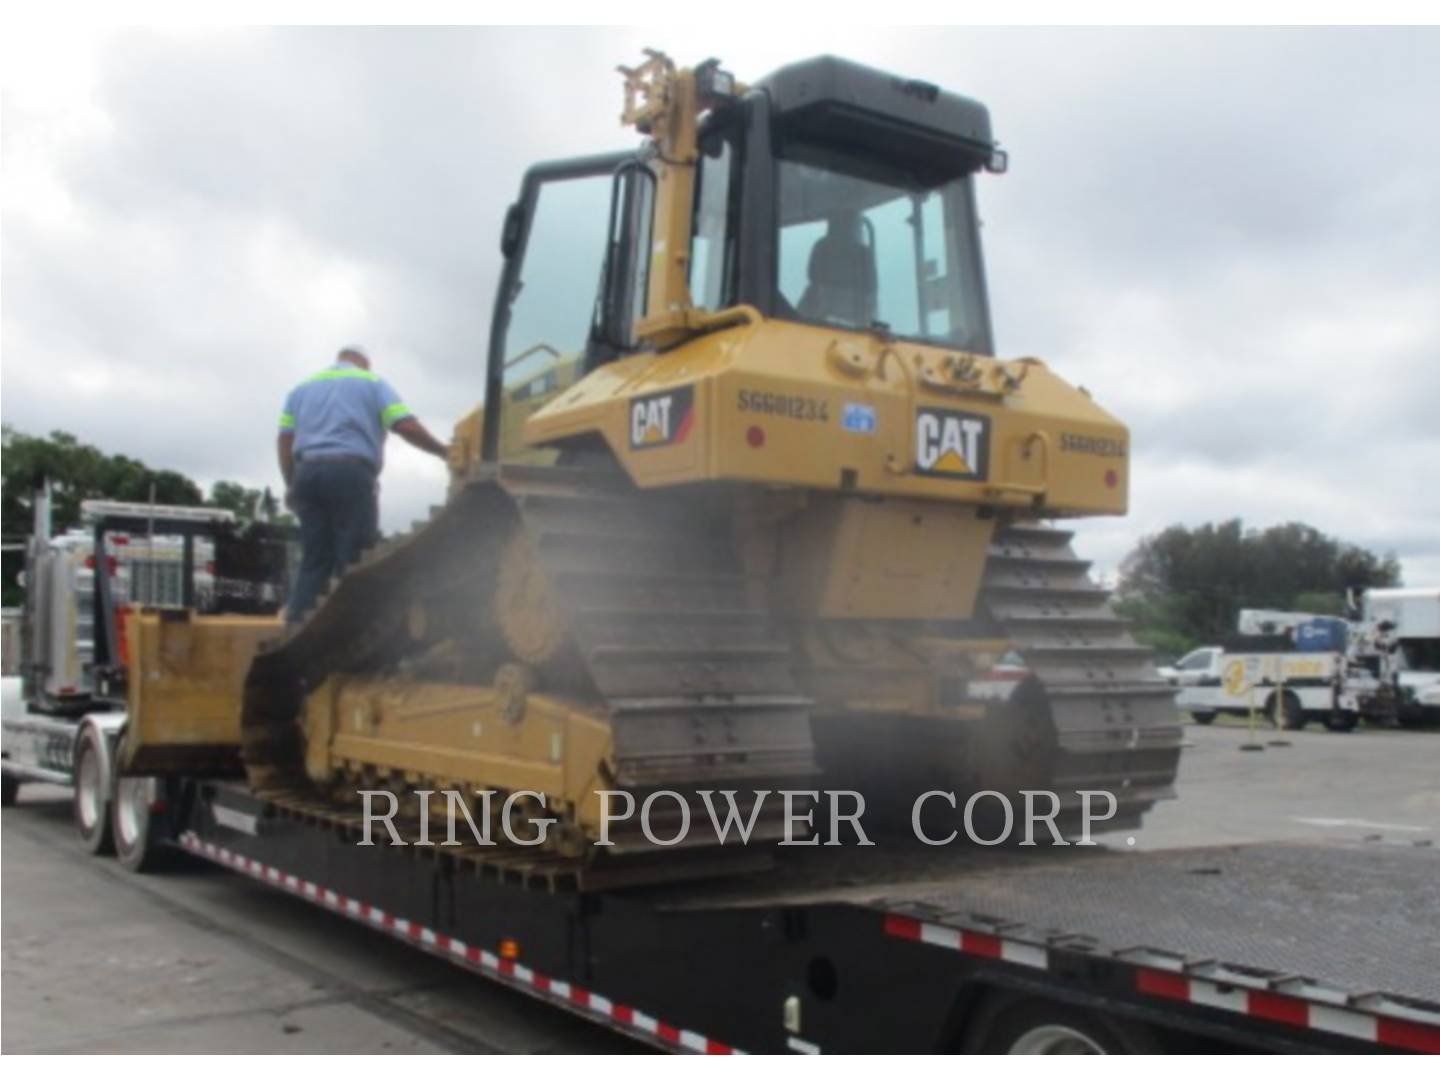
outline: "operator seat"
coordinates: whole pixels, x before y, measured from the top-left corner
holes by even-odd
[[[830,217],[826,235],[814,243],[809,259],[807,287],[799,302],[798,313],[805,319],[862,328],[870,327],[875,321],[877,294],[877,275],[873,248],[862,240],[862,220],[857,213]]]

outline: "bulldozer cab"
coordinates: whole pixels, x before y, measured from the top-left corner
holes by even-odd
[[[1004,158],[991,139],[987,110],[972,100],[828,56],[788,66],[748,89],[739,87],[712,61],[682,72],[656,53],[627,76],[627,120],[650,138],[639,151],[542,164],[529,170],[502,230],[503,271],[493,319],[480,458],[548,463],[556,452],[526,445],[525,420],[589,373],[618,357],[669,347],[732,322],[727,313],[872,333],[984,354],[993,354],[973,187],[976,171],[1003,168]]]

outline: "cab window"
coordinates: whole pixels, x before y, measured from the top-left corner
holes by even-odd
[[[504,343],[498,444],[500,460],[550,461],[554,451],[530,451],[523,446],[523,426],[527,418],[577,380],[591,329],[599,281],[606,253],[612,185],[610,174],[546,181],[538,190]]]
[[[1192,652],[1182,659],[1176,667],[1180,670],[1202,670],[1208,668],[1211,662],[1213,650],[1203,649]]]
[[[735,249],[735,176],[738,157],[732,134],[713,134],[702,140],[698,172],[691,256],[688,283],[692,301],[696,306],[714,311],[732,305],[734,294]]]
[[[973,351],[989,351],[988,331],[975,225],[971,178],[961,175],[930,185],[895,169],[841,151],[792,143],[779,152],[776,174],[779,222],[776,309],[779,316],[822,325],[882,332]]]

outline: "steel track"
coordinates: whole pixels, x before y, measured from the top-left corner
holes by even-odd
[[[242,722],[244,757],[252,789],[322,812],[323,796],[306,776],[299,716],[306,695],[332,673],[374,674],[410,661],[417,649],[406,620],[415,604],[459,613],[482,656],[498,638],[487,617],[501,542],[514,527],[526,530],[565,611],[582,672],[580,692],[613,724],[613,786],[633,792],[638,802],[657,789],[677,790],[685,796],[692,822],[707,822],[698,791],[785,789],[816,773],[808,700],[799,690],[785,631],[746,586],[732,540],[726,500],[700,494],[639,492],[614,471],[504,465],[484,470],[412,531],[371,549],[284,640],[257,656],[246,682]],[[1106,828],[1131,828],[1154,801],[1172,794],[1181,738],[1172,693],[1109,606],[1109,593],[1091,584],[1064,531],[1029,525],[1001,529],[991,543],[981,600],[992,621],[1011,639],[1044,691],[1055,738],[1045,752],[1046,785],[1062,794],[1068,822],[1083,790],[1110,790],[1120,805]],[[613,854],[657,854],[635,826],[615,831]],[[671,836],[683,811],[672,799],[657,803],[650,819],[657,836]],[[778,808],[766,807],[752,840],[776,839],[784,831]],[[712,830],[701,827],[680,847],[715,844]]]
[[[1149,649],[1137,644],[1111,606],[1109,592],[1095,585],[1088,576],[1089,564],[1073,554],[1070,532],[1040,525],[1016,525],[999,529],[992,540],[980,597],[991,618],[1012,642],[1043,689],[1053,727],[1053,745],[1049,747],[1049,787],[1060,794],[1068,818],[1079,806],[1078,790],[1105,790],[1116,796],[1117,812],[1103,830],[1133,828],[1156,800],[1173,797],[1183,731],[1174,704],[1175,690],[1158,675]]]

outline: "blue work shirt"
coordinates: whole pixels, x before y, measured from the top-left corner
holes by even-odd
[[[378,471],[383,464],[383,445],[388,429],[412,413],[392,387],[378,376],[348,361],[340,361],[297,385],[287,397],[279,422],[280,432],[293,432],[295,459],[302,462],[308,456],[353,456],[367,459]]]

